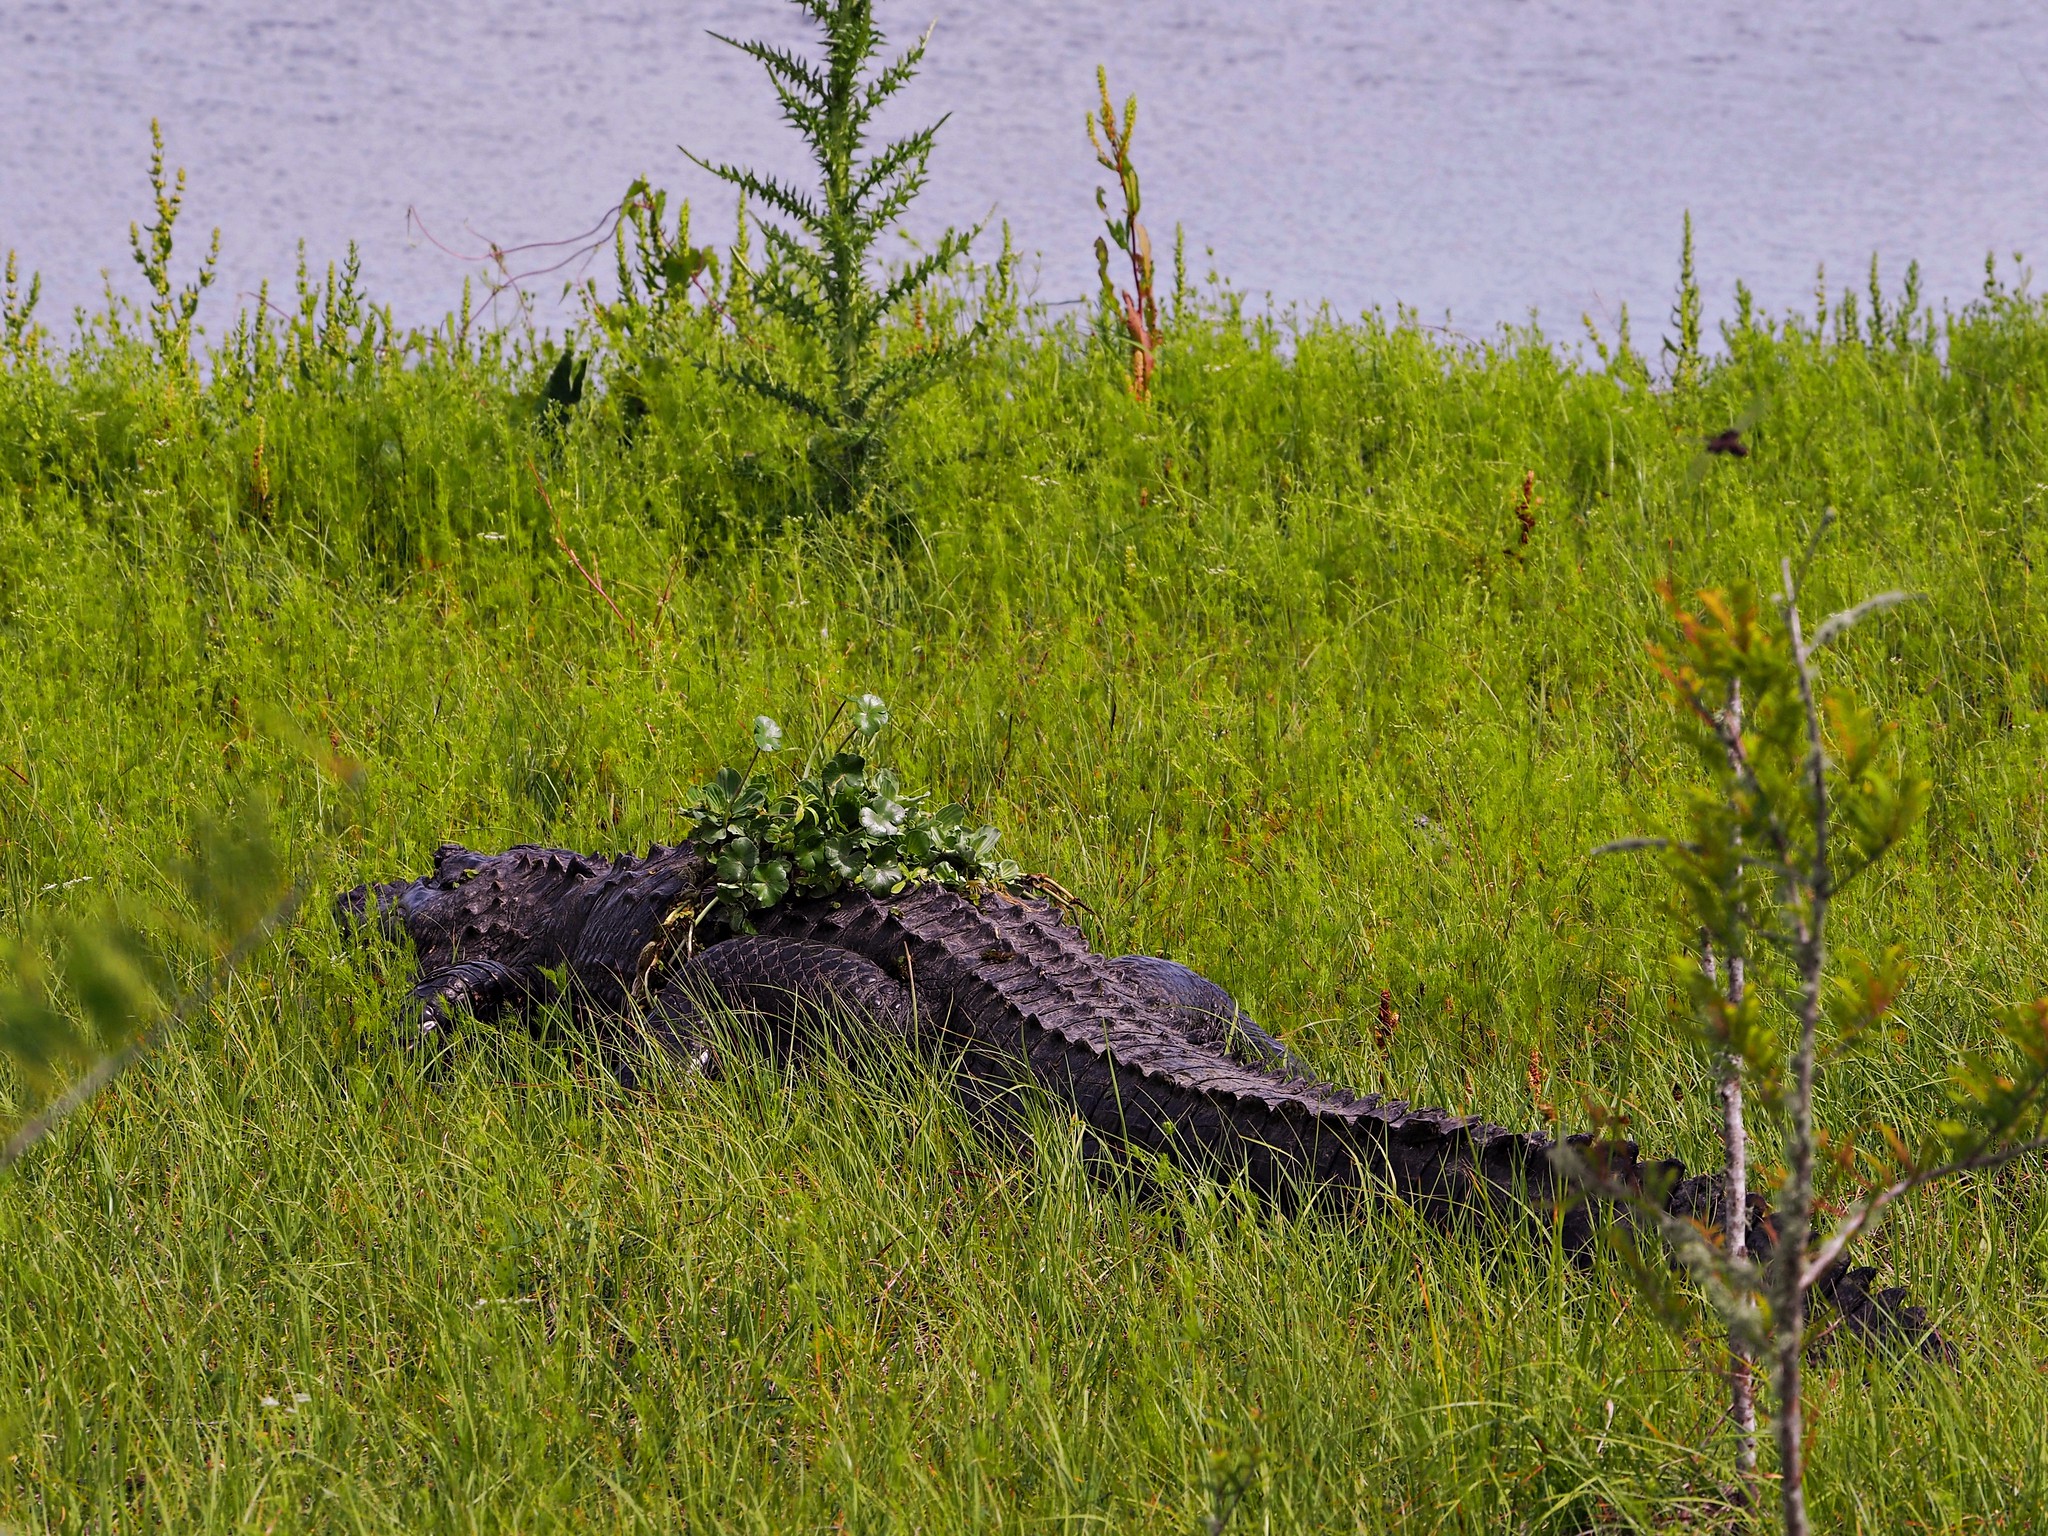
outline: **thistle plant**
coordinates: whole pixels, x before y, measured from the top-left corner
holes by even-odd
[[[848,702],[852,717],[845,735],[829,753],[816,750],[779,793],[770,775],[755,770],[762,758],[780,752],[785,734],[772,717],[756,717],[753,728],[755,751],[745,770],[723,768],[689,797],[684,811],[694,824],[690,837],[713,862],[717,880],[714,905],[736,931],[751,931],[750,915],[773,908],[789,894],[829,895],[849,885],[876,896],[892,895],[918,883],[1014,885],[1024,878],[1016,863],[995,856],[999,833],[993,826],[974,826],[957,803],[929,809],[929,793],[905,791],[894,771],[872,759],[874,742],[890,721],[886,704],[871,693]],[[844,707],[824,734],[828,737],[846,711]]]
[[[2000,1164],[2048,1145],[2048,999],[2008,1010],[1997,1020],[1998,1048],[1957,1062],[1946,1098],[1917,1133],[1879,1124],[1827,1131],[1815,1122],[1816,1081],[1823,1070],[1884,1033],[1912,968],[1896,947],[1874,958],[1830,953],[1832,905],[1906,838],[1927,805],[1928,784],[1903,764],[1892,732],[1846,690],[1823,686],[1819,656],[1860,622],[1908,599],[1891,591],[1830,616],[1809,634],[1799,603],[1803,562],[1783,561],[1774,603],[1744,584],[1683,600],[1667,584],[1664,594],[1679,639],[1652,651],[1705,782],[1686,799],[1682,832],[1607,845],[1661,853],[1669,879],[1670,907],[1687,946],[1675,969],[1697,1038],[1714,1058],[1721,1097],[1727,1182],[1720,1243],[1646,1199],[1607,1185],[1588,1161],[1564,1150],[1558,1159],[1593,1191],[1633,1203],[1654,1222],[1720,1314],[1728,1332],[1738,1469],[1746,1482],[1755,1469],[1752,1363],[1761,1361],[1773,1387],[1782,1526],[1795,1536],[1807,1533],[1801,1377],[1807,1296],[1898,1200],[1939,1179]],[[1781,1141],[1787,1170],[1776,1194],[1778,1237],[1764,1263],[1744,1253],[1750,1112],[1761,1112]],[[1848,1187],[1845,1214],[1824,1234],[1816,1228],[1817,1182],[1824,1175]]]
[[[869,152],[874,115],[908,85],[924,55],[929,33],[887,65],[874,67],[886,39],[875,23],[873,0],[792,0],[815,26],[824,47],[822,64],[764,42],[719,38],[763,64],[786,120],[804,140],[819,177],[815,190],[742,167],[690,158],[782,222],[756,217],[766,251],[759,272],[742,272],[748,258],[734,248],[734,283],[743,282],[750,303],[730,306],[741,350],[718,370],[739,385],[791,410],[814,424],[809,454],[832,511],[848,511],[867,498],[890,427],[908,400],[956,368],[982,329],[943,339],[899,320],[921,306],[932,284],[967,254],[976,230],[946,229],[929,250],[893,272],[882,273],[874,248],[902,219],[928,178],[930,156],[943,119]]]
[[[1154,259],[1149,235],[1139,218],[1141,204],[1140,181],[1130,153],[1137,112],[1136,95],[1128,96],[1120,119],[1109,94],[1105,67],[1098,66],[1099,106],[1086,122],[1098,163],[1116,177],[1120,193],[1120,209],[1112,213],[1105,188],[1096,188],[1096,201],[1107,226],[1107,237],[1097,236],[1095,247],[1101,291],[1101,313],[1106,334],[1120,330],[1129,351],[1129,386],[1134,399],[1147,401],[1157,365],[1159,323],[1154,293]],[[1120,291],[1111,275],[1109,250],[1111,241],[1128,257],[1133,287]],[[1176,242],[1176,310],[1184,290],[1184,270],[1178,236]]]

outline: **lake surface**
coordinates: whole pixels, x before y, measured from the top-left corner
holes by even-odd
[[[1326,300],[1343,312],[1402,303],[1474,335],[1537,313],[1554,335],[1630,303],[1640,342],[1655,339],[1670,305],[1683,209],[1692,209],[1710,312],[1725,313],[1738,276],[1772,309],[1809,306],[1818,262],[1835,288],[1862,284],[1875,251],[1892,288],[1915,257],[1933,297],[1963,300],[1981,285],[1983,257],[2048,246],[2048,6],[2011,0],[1780,0],[1769,6],[1653,0],[1299,0],[1098,2],[1094,0],[882,0],[881,18],[902,41],[936,18],[930,56],[897,126],[950,112],[918,224],[1007,218],[1047,300],[1079,298],[1093,287],[1096,165],[1083,130],[1098,61],[1142,101],[1136,152],[1161,265],[1176,222],[1235,284],[1282,305]],[[220,225],[224,276],[200,315],[216,335],[262,277],[288,283],[300,237],[317,266],[359,240],[369,289],[408,323],[436,319],[456,300],[467,265],[408,227],[408,208],[452,250],[566,237],[588,227],[642,173],[694,200],[700,238],[730,239],[731,202],[677,150],[801,170],[757,69],[706,33],[794,37],[787,6],[768,0],[674,0],[674,4],[360,0],[0,0],[0,242],[44,275],[48,319],[99,299],[101,268],[134,293],[128,222],[147,215],[148,120],[162,118],[173,163],[190,168],[188,261]]]

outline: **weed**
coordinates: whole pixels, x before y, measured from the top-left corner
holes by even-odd
[[[697,163],[785,222],[759,221],[767,257],[756,273],[739,246],[732,253],[735,282],[745,275],[746,293],[730,303],[743,348],[719,370],[731,381],[800,415],[815,426],[810,459],[822,478],[828,510],[849,511],[866,498],[891,426],[911,399],[958,368],[980,332],[945,338],[893,334],[890,328],[968,253],[974,232],[947,228],[927,251],[879,281],[874,253],[877,241],[896,229],[928,178],[929,159],[943,119],[867,153],[874,115],[907,86],[923,58],[928,36],[880,69],[871,68],[884,43],[870,0],[792,0],[818,30],[825,54],[821,65],[765,42],[720,38],[762,64],[776,93],[784,120],[800,134],[817,170],[815,191],[734,164]],[[755,310],[781,324],[772,330],[754,323]]]
[[[1130,149],[1138,109],[1135,94],[1127,99],[1120,119],[1109,94],[1105,67],[1098,66],[1099,106],[1086,123],[1098,163],[1116,177],[1120,199],[1119,210],[1112,214],[1104,188],[1096,189],[1096,201],[1108,227],[1107,239],[1099,236],[1095,242],[1105,328],[1118,328],[1129,351],[1129,379],[1132,396],[1141,402],[1149,399],[1157,363],[1159,323],[1154,294],[1154,261],[1149,234],[1139,219],[1142,192]],[[1125,254],[1131,268],[1132,288],[1119,293],[1110,273],[1109,241]],[[1175,257],[1175,301],[1177,309],[1185,291],[1184,255],[1177,230]]]
[[[1672,314],[1677,336],[1665,339],[1664,350],[1670,361],[1670,382],[1673,393],[1688,398],[1698,389],[1702,365],[1701,330],[1703,302],[1695,268],[1693,223],[1688,209],[1684,214],[1679,285]]]
[[[690,207],[686,200],[679,202],[672,227],[666,222],[667,193],[641,179],[628,188],[615,229],[616,296],[609,302],[593,302],[593,314],[618,349],[639,361],[660,356],[672,321],[689,310],[691,293],[700,293],[709,303],[717,285],[719,264],[715,248],[690,244]]]
[[[133,259],[143,273],[150,295],[147,316],[152,344],[159,361],[174,371],[189,371],[192,366],[193,325],[201,295],[217,278],[220,232],[215,228],[207,255],[191,282],[177,285],[171,272],[176,224],[182,210],[185,188],[185,171],[181,166],[170,184],[165,178],[163,137],[158,121],[152,118],[150,180],[155,218],[147,227],[131,223],[130,240]]]
[[[0,290],[0,356],[12,367],[32,366],[40,360],[46,333],[34,318],[41,294],[40,274],[32,274],[25,294],[20,288],[17,253],[10,249],[6,255],[4,270],[4,290]]]

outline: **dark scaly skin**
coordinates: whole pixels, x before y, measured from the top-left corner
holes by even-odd
[[[657,1029],[691,1043],[702,1038],[707,1017],[726,1011],[753,1023],[779,1059],[788,1059],[839,1021],[857,1021],[861,1027],[907,1045],[919,1042],[918,1019],[905,989],[873,962],[852,952],[802,940],[770,936],[752,936],[715,944],[680,965],[668,967],[652,991],[650,1013]]]
[[[1175,1008],[1183,1032],[1192,1040],[1203,1043],[1246,1064],[1264,1066],[1290,1077],[1309,1077],[1309,1069],[1243,1011],[1227,991],[1190,968],[1159,956],[1123,955],[1109,961],[1132,985]]]
[[[491,857],[444,844],[430,877],[352,890],[337,903],[344,919],[361,920],[373,904],[382,926],[417,949],[422,1027],[436,1029],[461,1011],[485,1017],[562,999],[599,1031],[617,1031],[637,1009],[665,1042],[702,1063],[710,1060],[702,1026],[712,1005],[759,1025],[776,1050],[789,1050],[828,1016],[865,1022],[887,1035],[957,1056],[963,1082],[991,1095],[1031,1082],[1074,1109],[1094,1146],[1165,1155],[1224,1177],[1243,1177],[1266,1198],[1290,1206],[1312,1190],[1353,1198],[1369,1188],[1389,1189],[1438,1222],[1484,1210],[1559,1226],[1566,1251],[1582,1256],[1592,1246],[1594,1211],[1554,1170],[1551,1139],[1343,1088],[1316,1078],[1203,977],[1153,957],[1100,957],[1056,907],[1039,899],[926,885],[883,899],[848,890],[830,898],[791,899],[757,918],[760,935],[726,938],[719,917],[696,921],[712,885],[706,861],[688,846],[606,859],[523,845]],[[1838,1265],[1815,1287],[1859,1338],[1911,1342],[1933,1356],[1953,1353],[1899,1289],[1871,1290],[1875,1271]],[[1720,1176],[1687,1177],[1676,1161],[1646,1167],[1634,1143],[1569,1138],[1616,1186],[1669,1188],[1666,1211],[1715,1227],[1723,1214]],[[1750,1198],[1750,1253],[1761,1260],[1776,1240],[1768,1206]]]

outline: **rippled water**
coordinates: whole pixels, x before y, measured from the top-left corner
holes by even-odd
[[[1986,253],[2042,248],[2048,225],[2048,7],[2009,0],[1780,0],[1771,6],[1647,1],[1153,0],[1110,5],[1083,0],[883,0],[882,18],[903,37],[936,16],[930,61],[902,122],[949,111],[924,220],[1009,219],[1022,249],[1039,252],[1042,297],[1077,297],[1091,287],[1096,169],[1082,129],[1098,60],[1143,102],[1137,147],[1150,221],[1162,248],[1177,221],[1237,284],[1282,303],[1327,300],[1345,311],[1400,302],[1474,332],[1537,312],[1555,333],[1628,300],[1649,335],[1668,309],[1683,209],[1694,211],[1702,275],[1716,308],[1742,276],[1772,308],[1805,303],[1823,259],[1833,284],[1859,283],[1875,250],[1892,280],[1917,257],[1937,298],[1974,292]],[[788,7],[768,0],[679,0],[671,5],[277,0],[0,0],[0,241],[42,272],[54,313],[97,299],[102,267],[132,290],[125,231],[146,208],[147,121],[162,117],[175,161],[191,169],[190,225],[223,227],[223,291],[288,277],[299,237],[319,263],[359,239],[371,289],[405,320],[429,320],[452,305],[466,267],[408,230],[408,207],[451,248],[562,237],[586,226],[640,173],[692,197],[722,242],[731,207],[675,147],[792,169],[796,162],[754,67],[712,41],[706,30],[789,36]]]

